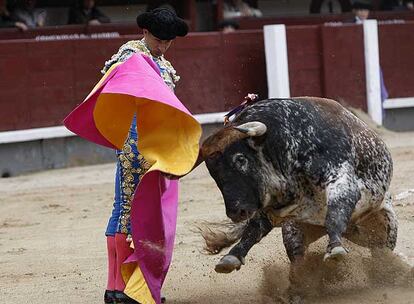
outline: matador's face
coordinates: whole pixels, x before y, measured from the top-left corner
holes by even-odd
[[[150,51],[152,55],[158,57],[162,55],[164,55],[171,45],[171,44],[173,40],[162,40],[156,37],[150,33],[147,29],[143,29],[144,37],[146,44]]]

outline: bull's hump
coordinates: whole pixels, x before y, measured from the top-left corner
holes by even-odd
[[[295,130],[299,129],[304,131],[308,128],[319,129],[324,132],[329,133],[334,133],[343,129],[347,134],[348,139],[362,132],[370,133],[370,137],[378,137],[376,133],[370,130],[366,124],[338,102],[331,99],[315,97],[295,97],[293,98],[279,98],[262,100],[246,108],[235,120],[236,124],[245,122],[258,120],[267,123],[278,125],[287,129],[291,128]]]
[[[303,117],[309,115],[309,110],[315,110],[319,115],[326,116],[324,115],[341,117],[347,110],[342,105],[335,101],[327,98],[309,97],[295,97],[293,98],[275,98],[262,100],[246,108],[240,113],[239,118],[249,116],[249,117],[257,113],[261,114],[274,111],[281,112],[289,116],[292,114],[296,114]]]

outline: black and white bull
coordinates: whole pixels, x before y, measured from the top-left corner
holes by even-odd
[[[227,273],[241,267],[249,250],[275,227],[281,227],[285,247],[293,269],[302,260],[309,244],[328,234],[329,242],[324,259],[337,259],[348,253],[341,242],[343,237],[362,246],[370,248],[373,253],[381,251],[375,249],[394,249],[397,235],[397,220],[391,204],[391,197],[388,192],[392,174],[392,160],[385,144],[367,125],[335,101],[321,98],[301,97],[300,98],[263,100],[247,107],[228,125],[205,140],[200,153],[223,196],[227,215],[233,222],[242,223],[240,233],[229,242],[239,241],[216,266],[216,272]],[[228,244],[215,242],[214,236],[207,240],[210,250],[217,253]]]

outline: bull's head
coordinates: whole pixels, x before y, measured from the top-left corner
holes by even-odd
[[[265,134],[267,129],[265,124],[255,121],[236,126],[230,126],[221,130],[209,137],[205,140],[200,151],[201,159],[205,161],[209,171],[222,193],[225,203],[227,216],[235,222],[238,222],[249,218],[258,210],[263,207],[264,195],[261,187],[262,183],[262,174],[263,165],[257,148],[246,140],[243,139],[260,137]]]

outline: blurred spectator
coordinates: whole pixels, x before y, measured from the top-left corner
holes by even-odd
[[[386,1],[383,3],[385,7],[383,7],[387,10],[400,11],[414,11],[413,0],[394,0],[392,1]]]
[[[23,23],[12,19],[10,13],[7,8],[5,4],[6,3],[0,2],[0,28],[15,27],[19,28],[19,29],[24,31],[28,29],[28,27]]]
[[[414,1],[412,0],[407,0],[409,1],[404,1],[405,7],[408,9],[406,10],[414,11]]]
[[[96,7],[95,0],[77,0],[74,6],[70,8],[69,15],[68,24],[81,24],[98,25],[104,23],[109,23],[110,19],[105,15]]]
[[[313,14],[318,14],[321,12],[321,8],[324,1],[325,0],[311,0],[310,9],[310,13]],[[352,7],[351,4],[350,0],[338,0],[339,3],[341,8],[341,12],[350,12]],[[330,12],[332,12],[332,4],[330,4]]]
[[[225,0],[224,3],[223,11],[223,15],[224,19],[229,19],[237,17],[246,17],[250,16],[257,17],[262,17],[262,13],[259,9],[251,7],[249,4],[244,1],[240,0]]]
[[[369,17],[370,11],[372,7],[371,3],[363,0],[356,0],[352,5],[352,11],[354,15],[354,20],[353,18],[352,23],[355,23],[360,24]]]
[[[228,33],[236,31],[238,28],[239,30],[239,24],[235,20],[229,19],[225,19],[218,24],[218,30],[224,33]]]
[[[46,11],[43,9],[36,8],[36,0],[18,0],[14,9],[11,14],[12,15],[12,19],[25,24],[29,28],[43,27],[45,25],[46,17]]]

